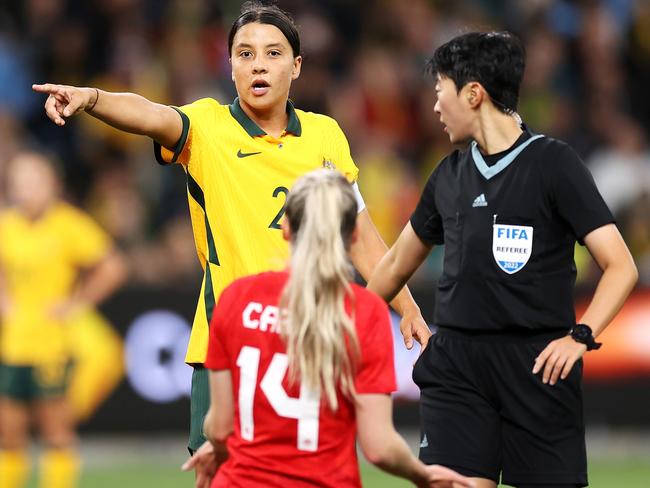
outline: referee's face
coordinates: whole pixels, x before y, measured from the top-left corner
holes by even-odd
[[[466,89],[467,85],[459,92],[453,80],[447,77],[438,75],[435,87],[437,100],[433,110],[439,115],[440,121],[444,127],[443,131],[447,133],[452,144],[463,144],[467,142],[472,138],[474,122],[474,112]]]
[[[287,39],[281,31],[273,25],[254,22],[242,26],[235,35],[231,54],[232,76],[240,101],[254,111],[265,112],[276,109],[284,110],[288,99],[291,82],[299,76],[302,58],[300,56],[294,57],[292,49]]]

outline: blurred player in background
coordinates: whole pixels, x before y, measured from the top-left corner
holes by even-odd
[[[435,323],[439,330],[414,367],[413,378],[421,389],[421,421],[423,433],[420,456],[424,462],[443,464],[477,479],[480,487],[493,488],[500,481],[520,487],[574,487],[588,484],[581,390],[582,354],[601,346],[594,340],[613,319],[636,282],[637,269],[608,209],[583,162],[566,143],[530,132],[516,113],[520,84],[524,73],[525,55],[520,41],[508,32],[465,33],[436,49],[429,66],[436,79],[437,100],[435,109],[452,143],[470,146],[447,156],[432,173],[409,223],[370,279],[369,288],[388,299],[394,295],[424,260],[434,245],[445,244],[443,273],[436,290]],[[576,241],[586,246],[603,273],[590,305],[577,324],[572,296],[576,272],[573,255]]]
[[[85,112],[121,130],[150,137],[155,141],[156,158],[161,164],[180,163],[187,174],[188,197],[197,252],[205,272],[186,359],[194,368],[191,398],[192,406],[189,451],[194,452],[201,446],[211,449],[200,431],[209,403],[207,372],[204,368],[209,333],[208,322],[221,291],[236,278],[284,266],[289,248],[281,236],[280,225],[288,190],[299,176],[311,170],[324,167],[338,170],[353,184],[359,201],[359,238],[351,250],[352,262],[366,279],[386,251],[386,247],[373,224],[356,185],[358,170],[351,158],[348,143],[336,121],[323,115],[298,111],[288,99],[291,84],[300,74],[302,61],[298,31],[290,17],[276,7],[251,2],[245,3],[229,34],[229,49],[232,73],[238,96],[229,106],[207,98],[179,108],[156,104],[136,94],[107,92],[97,89],[48,84],[33,86],[34,90],[48,94],[45,109],[49,119],[63,127],[68,117]],[[424,344],[431,334],[406,287],[392,304],[402,316],[401,330],[408,348],[412,347],[412,337]]]
[[[87,306],[78,309],[70,314],[65,322],[68,335],[74,339],[70,344],[74,365],[66,393],[75,419],[79,423],[87,422],[119,384],[123,377],[125,368],[122,338],[119,334],[103,315],[93,307]]]
[[[74,366],[75,328],[69,329],[66,325],[103,300],[121,284],[125,277],[125,267],[121,255],[113,249],[110,239],[88,216],[60,199],[61,184],[53,163],[43,154],[24,151],[10,161],[7,174],[8,196],[14,207],[0,212],[0,488],[17,488],[23,486],[29,474],[29,436],[31,425],[35,426],[44,444],[39,470],[40,487],[64,488],[76,486],[81,462],[76,451],[75,416],[66,393]],[[83,411],[89,414],[92,405]],[[114,368],[121,372],[121,364]]]
[[[291,258],[289,271],[268,272],[237,280],[222,293],[211,324],[207,366],[210,370],[211,405],[204,429],[223,463],[211,484],[213,488],[235,486],[259,487],[284,486],[361,487],[356,452],[356,436],[367,459],[388,472],[408,479],[420,487],[469,486],[469,481],[447,468],[425,465],[417,460],[393,427],[391,394],[396,388],[391,327],[388,309],[379,297],[352,283],[353,272],[347,253],[357,236],[356,226],[357,204],[354,192],[344,177],[332,171],[318,170],[299,178],[288,197],[281,235],[291,243]]]

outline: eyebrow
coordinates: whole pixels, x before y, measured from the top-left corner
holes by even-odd
[[[273,43],[265,46],[263,47],[268,48],[282,48],[286,47],[283,44],[279,43]],[[252,48],[254,47],[250,44],[246,43],[240,43],[235,46],[235,48]]]

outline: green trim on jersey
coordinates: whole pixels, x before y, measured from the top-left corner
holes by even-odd
[[[288,132],[290,132],[296,136],[300,137],[301,135],[302,129],[300,121],[296,114],[294,106],[291,100],[287,100],[287,112],[289,117],[288,124],[286,130]]]
[[[187,170],[187,183],[188,191],[192,197],[201,208],[204,214],[205,220],[208,254],[205,267],[204,299],[205,303],[207,320],[209,324],[215,304],[215,299],[211,273],[210,264],[220,265],[213,236],[205,207],[205,199],[203,190]]]
[[[154,141],[154,154],[157,162],[162,165],[172,164],[176,162],[184,147],[189,133],[190,121],[186,114],[176,107],[171,107],[179,113],[182,123],[182,133],[176,145],[171,150],[174,152],[172,160],[168,162],[162,157],[160,144]]]
[[[255,122],[251,120],[241,107],[238,96],[229,107],[230,113],[251,137],[262,136],[266,135],[266,132],[259,127]],[[289,117],[286,131],[290,132],[296,136],[301,136],[302,130],[300,121],[296,113],[293,103],[288,99],[286,111]]]

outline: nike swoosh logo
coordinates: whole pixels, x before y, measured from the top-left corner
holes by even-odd
[[[237,155],[238,158],[244,158],[250,156],[256,155],[262,153],[260,152],[243,153],[240,148],[240,150],[238,150]]]

